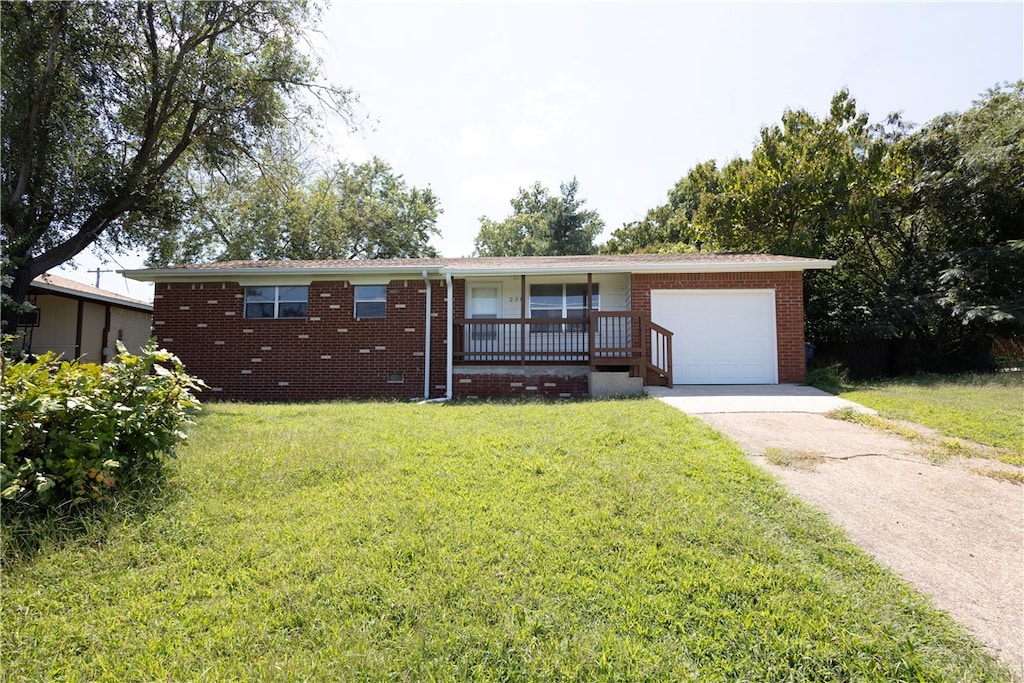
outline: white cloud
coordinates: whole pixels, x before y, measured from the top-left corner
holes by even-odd
[[[553,83],[540,89],[527,90],[522,95],[521,123],[512,130],[509,141],[514,148],[526,151],[536,151],[547,145],[553,136],[565,133],[570,119],[569,109],[565,106],[577,94],[588,90],[582,84],[570,82],[563,76]]]
[[[564,74],[560,74],[557,81],[546,87],[546,89],[551,92],[587,92],[588,88],[585,84],[577,82],[570,81]]]
[[[465,178],[461,181],[460,198],[462,202],[475,204],[482,209],[481,213],[486,213],[493,218],[501,218],[510,211],[509,202],[516,194],[519,188],[528,186],[539,179],[521,171],[505,171],[498,173],[478,173]]]
[[[463,156],[468,156],[485,153],[489,150],[490,142],[493,136],[492,132],[488,126],[481,124],[471,126],[466,126],[462,128],[459,141],[455,144],[457,153]]]
[[[509,142],[513,148],[525,151],[535,151],[545,146],[550,138],[548,132],[543,127],[531,124],[521,124],[513,129],[509,138]]]
[[[564,103],[570,102],[581,93],[586,93],[588,89],[584,84],[570,81],[562,74],[557,80],[541,89],[528,91],[524,95],[524,115],[545,126],[555,132],[560,132],[564,130],[570,117]],[[552,99],[561,100],[563,104],[555,104]]]
[[[529,98],[524,108],[523,112],[526,117],[555,132],[560,132],[564,130],[569,119],[569,115],[563,107],[547,102],[543,96],[535,98]]]
[[[371,145],[367,137],[368,133],[351,131],[347,124],[334,118],[329,118],[323,124],[320,131],[320,136],[312,150],[313,156],[328,165],[337,160],[358,164],[363,163],[372,158]]]

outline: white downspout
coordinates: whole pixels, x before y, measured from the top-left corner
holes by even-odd
[[[419,404],[438,403],[449,401],[452,396],[452,383],[453,379],[452,368],[453,350],[451,342],[453,327],[452,317],[453,309],[453,286],[450,274],[445,274],[448,295],[447,308],[447,335],[448,339],[447,348],[446,393],[444,397],[429,399],[429,375],[430,363],[429,359],[430,349],[431,313],[431,284],[425,269],[422,276],[427,282],[427,311],[426,330],[427,340],[425,345],[426,349],[424,399]]]
[[[453,393],[453,309],[454,297],[452,276],[450,272],[445,272],[445,278],[447,293],[447,317],[446,382],[446,399],[451,400]]]
[[[426,281],[426,305],[425,328],[424,392],[424,400],[429,400],[430,396],[431,382],[431,316],[432,294],[432,286],[426,268],[422,272],[423,279]]]

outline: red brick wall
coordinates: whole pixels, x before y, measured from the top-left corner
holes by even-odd
[[[803,287],[802,271],[789,272],[744,273],[633,274],[631,280],[631,306],[633,310],[651,315],[651,289],[775,289],[778,366],[779,383],[802,383],[805,378]]]
[[[203,398],[267,401],[354,398],[411,398],[423,396],[425,283],[421,280],[393,280],[388,286],[387,317],[379,320],[355,320],[352,285],[344,281],[311,283],[307,319],[244,319],[243,288],[236,283],[157,283],[154,304],[154,333],[159,343],[180,356],[191,373],[204,379],[211,388]],[[780,383],[804,381],[802,273],[796,272],[776,273],[670,274],[637,274],[632,277],[632,309],[650,314],[650,289],[775,289]],[[457,375],[452,388],[455,397],[487,397],[524,395],[587,396],[587,376],[562,376],[538,371],[527,377],[511,374]],[[430,397],[444,396],[446,376],[446,286],[442,279],[432,281],[431,366]],[[454,280],[454,317],[465,317],[465,280]],[[388,373],[402,373],[403,383],[388,383]]]
[[[385,319],[355,320],[352,286],[347,282],[314,282],[309,287],[307,319],[244,319],[243,288],[235,283],[158,283],[154,292],[154,333],[160,345],[179,355],[189,372],[203,379],[211,388],[203,397],[261,401],[302,400],[325,400],[343,398],[411,398],[423,396],[426,284],[421,280],[395,280],[388,285],[387,312]],[[443,280],[434,280],[431,289],[431,397],[444,396],[446,376],[446,288]],[[388,383],[388,373],[402,373],[403,383]]]
[[[463,319],[467,316],[465,314],[466,292],[466,281],[463,279],[453,279],[453,319]]]
[[[528,375],[516,374],[460,374],[457,368],[453,380],[453,397],[458,398],[534,397],[539,396],[554,398],[580,398],[589,396],[588,374],[569,375],[559,374],[555,371],[547,375],[540,369]]]

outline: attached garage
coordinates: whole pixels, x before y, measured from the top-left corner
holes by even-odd
[[[672,345],[673,379],[676,384],[774,384],[779,382],[776,313],[776,293],[774,289],[675,289],[671,290],[651,290],[651,320],[673,332]]]

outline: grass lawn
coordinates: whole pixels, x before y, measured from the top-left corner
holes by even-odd
[[[797,501],[710,429],[653,399],[549,404],[416,405],[385,403],[259,406],[229,404],[209,406],[173,467],[177,485],[148,512],[123,508],[85,529],[75,543],[48,544],[31,560],[16,559],[4,569],[1,664],[8,680],[337,680],[964,681],[1009,680],[1009,676],[951,621],[851,544],[820,515]]]
[[[875,409],[882,417],[913,422],[936,429],[946,436],[957,437],[1008,450],[1017,457],[1018,464],[1023,464],[1024,450],[1024,371],[981,375],[976,374],[953,376],[925,375],[859,384],[853,390],[840,392],[841,396]]]

